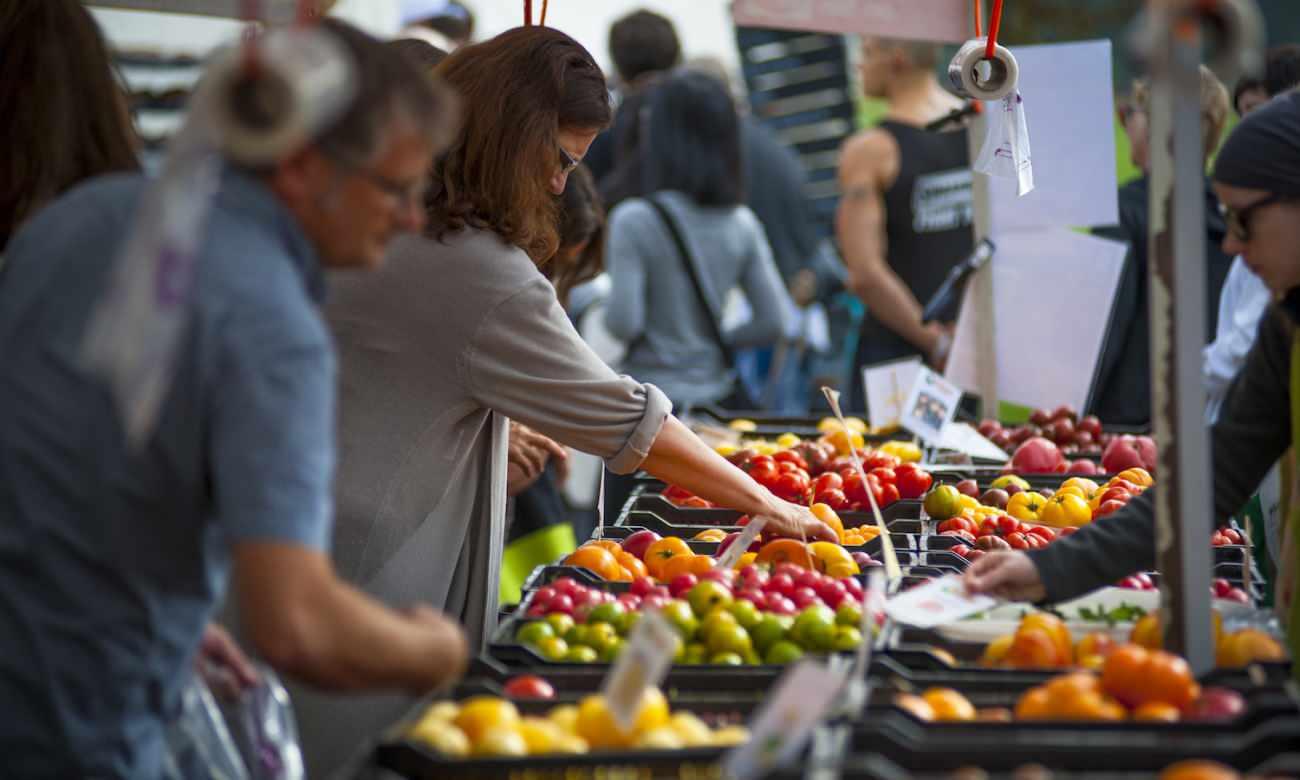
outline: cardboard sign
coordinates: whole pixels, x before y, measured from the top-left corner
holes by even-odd
[[[898,622],[921,628],[929,628],[953,622],[989,609],[998,604],[994,598],[984,595],[971,595],[966,592],[961,575],[950,574],[902,592],[888,601],[885,608],[889,617]]]
[[[748,742],[731,750],[723,760],[723,776],[733,780],[748,780],[765,776],[773,769],[792,760],[808,740],[817,724],[824,719],[843,687],[845,677],[820,662],[804,659],[787,669],[778,682],[767,702],[756,714],[750,725],[751,737]]]
[[[918,356],[872,365],[862,369],[864,387],[866,394],[870,425],[875,430],[899,425],[903,414],[903,404],[923,363]]]
[[[619,656],[602,685],[602,691],[610,712],[620,729],[630,731],[635,723],[645,690],[661,684],[672,662],[679,640],[677,632],[654,610],[643,613],[635,626],[624,650]]]
[[[956,43],[962,42],[971,36],[973,18],[968,0],[734,0],[733,15],[736,25],[743,26],[792,29],[825,32],[834,34],[857,33],[904,39]]]
[[[918,371],[910,391],[903,405],[902,426],[928,442],[935,443],[940,440],[945,428],[954,415],[962,397],[962,389],[928,368],[921,366]]]

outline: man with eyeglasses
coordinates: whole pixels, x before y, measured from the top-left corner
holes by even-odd
[[[1221,522],[1239,509],[1275,461],[1300,437],[1300,207],[1300,94],[1290,93],[1251,114],[1236,129],[1220,151],[1215,165],[1214,188],[1224,206],[1227,231],[1222,247],[1227,254],[1239,254],[1267,286],[1274,300],[1260,324],[1258,337],[1212,431],[1214,517]],[[1018,600],[1058,602],[1091,591],[1137,571],[1151,570],[1155,562],[1154,497],[1150,491],[1121,509],[1038,551],[989,554],[972,565],[964,576],[968,589]],[[1288,628],[1292,657],[1300,657],[1300,599],[1293,598],[1300,547],[1300,519],[1294,516],[1283,519],[1275,606]],[[1185,531],[1208,538],[1211,529]]]
[[[0,760],[6,777],[155,778],[163,773],[166,727],[178,714],[181,691],[209,620],[230,589],[245,639],[271,666],[295,679],[334,690],[426,691],[459,675],[467,660],[467,646],[457,623],[424,604],[393,611],[340,579],[330,561],[337,355],[319,310],[326,268],[367,268],[379,265],[392,238],[423,227],[420,193],[433,157],[449,136],[449,105],[423,73],[367,35],[334,20],[320,22],[353,60],[358,93],[335,124],[276,164],[254,171],[226,165],[198,248],[192,297],[156,429],[139,447],[130,445],[107,387],[82,367],[79,348],[150,182],[136,174],[98,178],[71,191],[33,217],[11,241],[0,287],[0,628]]]

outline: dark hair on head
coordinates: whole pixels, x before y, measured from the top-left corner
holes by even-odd
[[[380,150],[385,134],[396,121],[406,121],[428,135],[435,148],[442,149],[454,135],[457,99],[451,92],[437,83],[428,69],[419,67],[398,50],[337,19],[326,17],[319,24],[338,40],[352,60],[356,87],[355,98],[337,121],[316,137],[315,144],[326,155],[346,164],[359,165],[369,162]]]
[[[559,249],[553,259],[543,267],[543,271],[555,286],[558,297],[562,304],[567,304],[568,295],[573,288],[594,278],[603,270],[605,212],[593,177],[586,165],[580,165],[570,174],[565,191],[561,198],[561,216]]]
[[[684,193],[701,206],[734,206],[744,201],[744,190],[739,119],[732,99],[725,87],[714,78],[698,72],[678,69],[657,85],[649,99],[648,124],[641,139],[646,193],[674,190]]]
[[[1266,54],[1264,81],[1264,88],[1270,98],[1290,90],[1300,84],[1300,44],[1293,43],[1276,46],[1269,49]]]
[[[454,42],[461,43],[469,41],[473,36],[475,25],[475,17],[468,7],[455,0],[451,0],[444,11],[436,16],[421,20],[417,24],[439,33]]]
[[[645,10],[638,10],[616,21],[611,27],[608,44],[609,52],[620,77],[625,83],[634,81],[646,73],[669,70],[679,64],[681,57],[681,47],[674,25],[667,17]]]
[[[1240,106],[1240,100],[1247,92],[1258,90],[1266,91],[1262,80],[1251,76],[1246,76],[1239,79],[1233,90],[1232,97],[1232,106],[1234,110],[1239,116],[1243,116]]]
[[[387,42],[387,46],[400,54],[413,64],[422,70],[429,71],[447,57],[448,53],[427,41],[414,38],[402,38]]]
[[[30,214],[83,180],[106,173],[138,170],[137,139],[123,91],[115,75],[108,50],[95,20],[78,0],[28,0],[0,3],[0,79],[0,215],[0,250]]]
[[[457,50],[433,71],[461,95],[465,110],[463,127],[447,152],[435,161],[429,200],[430,230],[437,240],[466,227],[490,230],[526,252],[539,265],[551,257],[559,245],[557,200],[547,185],[561,165],[558,134],[562,129],[597,133],[610,125],[612,112],[604,76],[588,51],[568,35],[543,25],[511,29],[487,41]]]

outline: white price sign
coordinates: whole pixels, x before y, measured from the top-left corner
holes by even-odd
[[[635,723],[645,690],[661,684],[672,662],[679,641],[678,634],[656,611],[644,612],[632,632],[625,649],[620,655],[603,683],[602,692],[616,724],[624,731],[630,731]]]
[[[751,736],[748,742],[731,750],[723,760],[723,775],[732,780],[749,780],[763,776],[775,768],[790,761],[808,741],[816,725],[825,718],[843,688],[845,679],[842,673],[834,671],[821,662],[804,659],[787,669],[778,682],[767,702],[753,718],[750,729]]]

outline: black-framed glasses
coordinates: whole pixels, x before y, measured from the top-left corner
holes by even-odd
[[[1275,203],[1292,201],[1300,199],[1293,195],[1274,194],[1262,198],[1238,210],[1231,209],[1225,205],[1220,207],[1226,223],[1227,229],[1234,238],[1244,243],[1251,239],[1250,225],[1253,214],[1259,209]]]
[[[564,147],[557,145],[559,153],[559,161],[562,174],[566,175],[572,172],[579,165],[581,161],[572,157]]]

